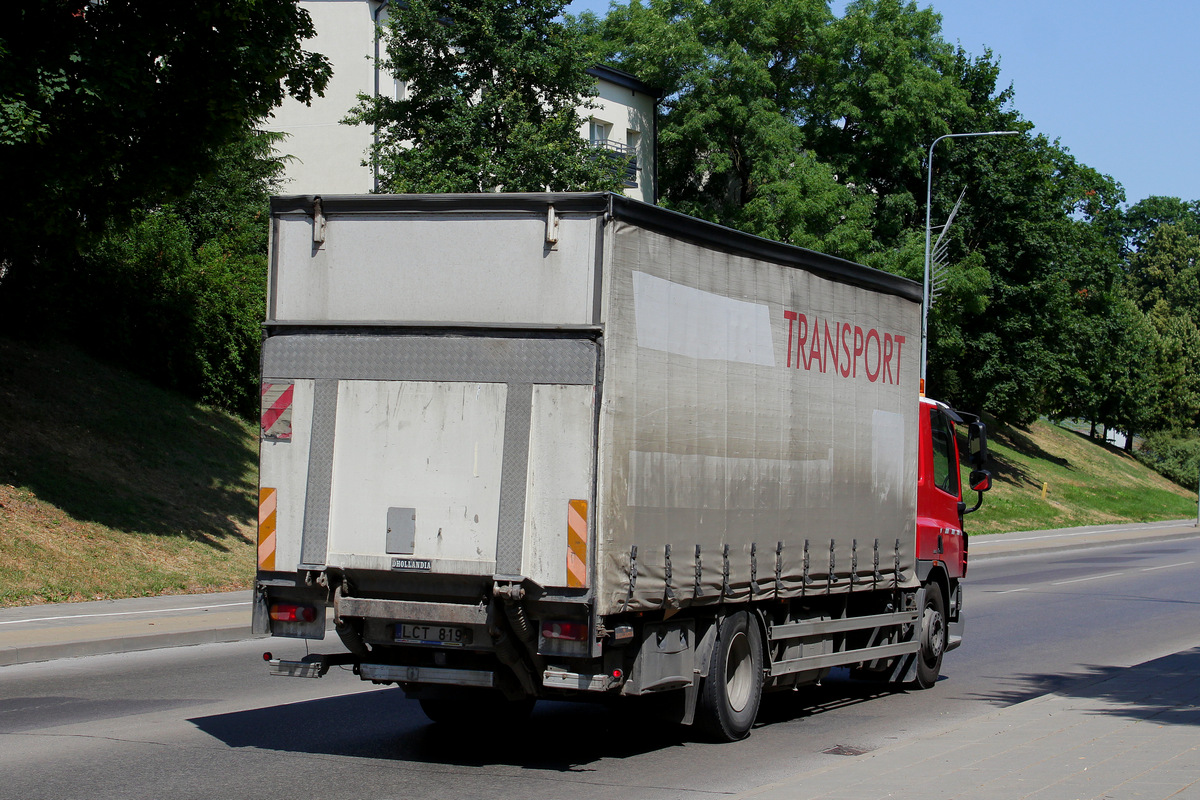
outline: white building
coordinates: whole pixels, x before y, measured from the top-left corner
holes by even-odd
[[[275,112],[265,129],[288,134],[277,148],[281,154],[289,156],[282,191],[291,194],[345,194],[366,193],[376,189],[376,177],[370,167],[364,165],[374,134],[368,126],[341,124],[361,94],[376,95],[382,92],[397,96],[405,87],[389,73],[374,66],[383,46],[378,35],[378,24],[386,21],[387,0],[300,0],[300,5],[310,13],[318,36],[305,46],[328,57],[334,72],[324,97],[314,98],[310,107],[289,98]],[[601,148],[631,156],[631,169],[624,193],[630,197],[654,203],[657,197],[655,159],[655,120],[659,93],[628,73],[602,66],[587,70],[597,81],[596,109],[580,109],[580,135]]]

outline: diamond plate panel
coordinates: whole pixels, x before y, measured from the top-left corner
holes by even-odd
[[[506,403],[504,441],[499,511],[499,525],[496,556],[496,571],[501,574],[515,575],[521,573],[529,445],[532,405],[532,385],[509,385]]]
[[[594,383],[596,372],[596,343],[585,339],[515,338],[471,336],[457,337],[422,335],[369,335],[326,333],[299,333],[271,336],[264,344],[264,376],[290,379],[309,378],[313,379],[457,381],[585,385]]]
[[[310,444],[309,463],[301,551],[301,567],[321,568],[326,563],[328,538],[334,439],[337,409],[338,388],[336,380],[320,380],[315,385],[315,391]]]

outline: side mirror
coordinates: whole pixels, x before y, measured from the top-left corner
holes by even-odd
[[[970,462],[976,471],[982,471],[986,464],[988,454],[986,428],[983,422],[978,421],[970,423],[968,431],[968,454]],[[974,486],[975,481],[973,476],[971,482]]]
[[[969,484],[970,488],[978,493],[978,499],[975,505],[970,508],[963,508],[962,513],[967,514],[975,512],[982,506],[983,500],[983,492],[990,490],[992,481],[990,472],[981,469],[972,471],[969,477]]]

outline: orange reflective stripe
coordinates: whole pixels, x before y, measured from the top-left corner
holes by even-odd
[[[265,571],[273,571],[275,567],[277,501],[277,490],[273,488],[260,488],[260,497],[258,535],[258,569]]]
[[[587,586],[587,508],[588,504],[586,500],[570,500],[568,504],[567,561],[567,586],[574,588],[581,588]]]

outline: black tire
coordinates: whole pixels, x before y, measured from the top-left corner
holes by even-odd
[[[917,688],[927,689],[933,687],[938,678],[948,639],[948,632],[944,598],[940,584],[932,580],[925,588],[925,598],[922,613],[922,623],[920,628],[921,646],[917,656],[917,672],[914,684]]]
[[[704,679],[698,700],[696,723],[717,741],[731,742],[744,738],[754,724],[760,705],[764,680],[762,635],[758,624],[747,612],[741,611],[728,616],[721,622],[709,664],[708,676]]]

